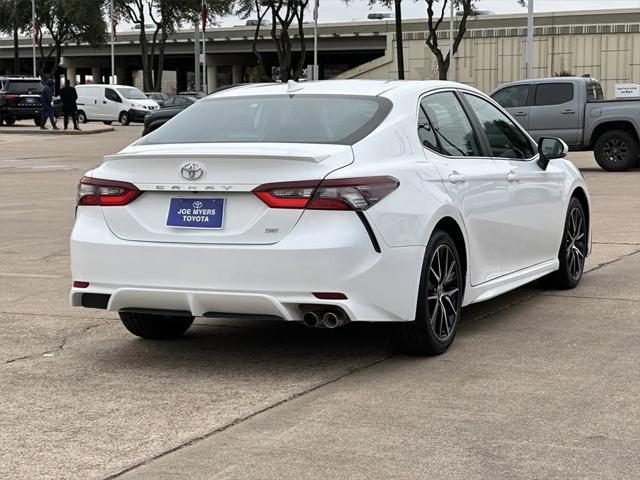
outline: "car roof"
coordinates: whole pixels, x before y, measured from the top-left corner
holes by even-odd
[[[247,84],[221,91],[207,98],[212,99],[254,95],[310,94],[331,95],[355,95],[376,96],[383,95],[390,98],[407,94],[414,94],[418,95],[435,89],[449,87],[474,91],[478,90],[460,83],[436,80],[416,81],[390,80],[362,80],[350,79],[348,80],[329,80],[296,82],[290,88],[288,83],[273,83]]]

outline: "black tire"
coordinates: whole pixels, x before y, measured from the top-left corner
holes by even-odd
[[[0,126],[2,126],[4,122],[4,118],[2,117],[0,117]]]
[[[594,155],[597,162],[604,170],[611,171],[625,171],[635,166],[638,160],[639,147],[638,142],[633,135],[626,131],[622,130],[611,130],[602,134],[596,141],[594,147]]]
[[[188,316],[173,316],[126,312],[120,312],[119,315],[122,322],[128,331],[137,336],[147,339],[166,339],[179,338],[184,334],[194,321],[194,317]]]
[[[107,125],[111,125],[112,123],[112,121],[103,121],[103,124]]]
[[[448,234],[441,230],[436,230],[429,241],[426,249],[419,288],[416,317],[414,321],[398,325],[395,343],[398,350],[404,353],[416,355],[437,355],[445,352],[454,340],[460,317],[464,288],[464,275],[458,252],[454,242]],[[451,265],[451,260],[454,267],[445,267],[442,265]]]
[[[558,258],[560,266],[558,270],[542,278],[540,283],[545,288],[565,290],[574,288],[579,284],[584,272],[584,267],[588,245],[587,232],[588,220],[582,204],[576,197],[572,197],[568,206],[561,246],[558,254]]]
[[[80,110],[77,113],[78,122],[84,124],[86,124],[88,120],[86,115],[84,111]]]
[[[10,126],[14,125],[16,121],[16,118],[14,117],[5,117],[4,120],[7,125]]]
[[[124,112],[124,111],[119,114],[118,120],[121,125],[125,126],[129,125],[130,121],[128,112]]]

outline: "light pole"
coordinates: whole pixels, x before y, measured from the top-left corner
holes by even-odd
[[[32,58],[33,77],[36,77],[37,73],[36,66],[36,42],[35,38],[36,34],[35,15],[35,0],[32,0],[32,26],[33,30],[32,39],[32,54],[33,60]]]
[[[534,0],[528,0],[528,8],[527,31],[526,60],[526,73],[527,79],[533,79],[533,40],[534,28],[533,24]]]
[[[110,84],[115,84],[115,67],[114,44],[115,31],[114,16],[114,11],[113,0],[110,0],[110,11],[111,33],[111,39],[110,37],[111,43],[111,71]]]
[[[451,81],[455,81],[454,60],[453,44],[454,40],[453,38],[454,24],[454,2],[455,1],[451,0],[450,7],[449,37],[449,58],[448,79]]]

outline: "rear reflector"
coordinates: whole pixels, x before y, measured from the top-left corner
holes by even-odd
[[[316,298],[320,299],[327,300],[345,300],[348,298],[345,294],[337,292],[314,292],[312,293]]]
[[[73,281],[73,287],[76,288],[85,288],[89,287],[90,283],[85,281]]]
[[[366,210],[377,203],[398,188],[399,182],[395,178],[388,176],[377,176],[327,180],[321,181],[317,180],[313,181],[293,182],[266,184],[258,187],[252,192],[271,208],[288,208],[322,210]]]
[[[101,206],[122,206],[130,203],[142,193],[136,186],[126,182],[83,177],[78,186],[77,205],[82,206],[100,205]]]

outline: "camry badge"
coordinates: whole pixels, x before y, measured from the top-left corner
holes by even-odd
[[[187,180],[196,180],[202,177],[204,173],[203,167],[197,163],[185,163],[181,168],[180,172],[183,178]]]

